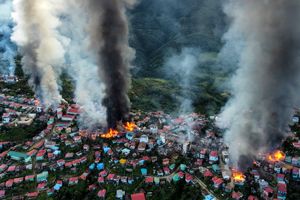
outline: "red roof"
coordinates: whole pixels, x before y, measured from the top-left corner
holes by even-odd
[[[63,184],[62,180],[57,180],[56,184],[63,185]]]
[[[75,159],[77,160],[73,160],[72,163],[74,165],[80,164],[80,159]]]
[[[287,189],[286,184],[282,183],[279,183],[278,186],[278,191],[285,193],[287,192]]]
[[[107,171],[105,170],[102,171],[98,174],[103,177],[107,175]]]
[[[34,149],[30,151],[26,154],[29,156],[32,156],[37,153],[37,150]]]
[[[181,171],[179,172],[178,173],[179,177],[182,178],[184,177],[184,173]]]
[[[79,114],[79,109],[73,108],[69,108],[67,111],[68,114]]]
[[[251,195],[248,197],[248,200],[257,200],[259,199],[255,196]]]
[[[86,179],[88,175],[88,173],[84,173],[79,177],[83,180],[87,180]]]
[[[78,181],[78,177],[71,177],[70,179],[69,177],[69,182],[77,182]]]
[[[5,157],[8,153],[8,151],[5,151],[0,154],[0,158],[1,158]]]
[[[294,147],[299,149],[300,147],[300,142],[298,141],[299,142],[294,142],[293,145]]]
[[[63,115],[62,117],[64,118],[73,119],[76,117],[72,115]]]
[[[146,177],[145,182],[146,183],[153,183],[154,179],[153,177]]]
[[[58,162],[56,163],[60,164],[64,164],[65,162],[65,160],[61,159],[56,161]]]
[[[7,171],[10,172],[15,171],[16,167],[17,166],[10,166]]]
[[[97,195],[99,196],[97,197],[101,197],[104,198],[106,194],[106,190],[104,189],[102,190],[100,190]]]
[[[29,175],[25,176],[25,178],[26,182],[27,180],[34,179],[36,177],[33,175]]]
[[[72,167],[73,163],[72,161],[65,163],[65,167]]]
[[[144,193],[135,193],[137,194],[132,194],[131,197],[132,200],[146,200]]]
[[[80,158],[80,162],[82,163],[88,160],[87,159],[85,156]]]
[[[37,153],[37,157],[40,157],[45,155],[46,151],[47,150],[41,150]]]
[[[40,192],[30,192],[32,193],[27,193],[26,196],[29,197],[37,197],[39,193]]]
[[[39,148],[43,146],[44,142],[44,140],[43,140],[39,142],[34,145],[33,148],[39,149]]]
[[[202,166],[203,164],[203,160],[201,159],[197,159],[197,162],[196,160],[195,165]]]
[[[3,170],[7,168],[7,165],[5,164],[1,164],[0,166],[0,170],[1,169]]]
[[[193,176],[187,173],[186,172],[185,180],[188,182],[192,180],[193,180]]]
[[[216,177],[213,177],[212,179],[213,183],[217,185],[221,185],[224,181],[220,178]]]
[[[9,117],[11,115],[8,113],[4,113],[2,117]]]
[[[242,193],[238,192],[232,192],[232,198],[234,199],[238,199],[242,198],[243,194],[242,196]]]
[[[165,173],[170,173],[170,169],[168,167],[164,167],[163,169]]]
[[[115,176],[115,174],[109,174],[107,178],[109,180],[113,180]]]
[[[14,182],[14,180],[12,179],[10,179],[6,181],[5,186],[8,187],[12,187],[12,186]]]
[[[104,178],[100,176],[99,178],[98,176],[98,183],[103,183],[104,182]]]
[[[215,157],[219,156],[218,155],[218,152],[216,151],[211,151],[210,154],[210,156]]]
[[[204,173],[204,177],[212,177],[213,175],[211,171],[207,169]]]
[[[39,189],[44,189],[47,184],[46,182],[41,182],[43,183],[39,183],[37,187]]]
[[[25,179],[22,177],[18,177],[20,178],[14,178],[14,183],[20,183]]]
[[[147,161],[151,160],[150,159],[148,156],[144,156],[143,155],[142,160]]]
[[[273,193],[273,189],[271,187],[267,187],[263,190],[268,193]]]
[[[88,186],[89,190],[92,191],[90,190],[95,190],[96,189],[96,185],[94,184],[92,184]]]
[[[283,174],[277,174],[277,178],[282,179],[286,178],[285,177],[285,175]]]

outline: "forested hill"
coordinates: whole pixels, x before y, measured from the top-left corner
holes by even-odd
[[[226,93],[220,89],[228,77],[228,74],[224,73],[216,68],[217,56],[223,45],[222,40],[222,36],[226,30],[226,18],[223,12],[222,4],[224,0],[140,0],[140,3],[134,9],[129,11],[130,21],[130,44],[136,51],[135,68],[132,70],[133,74],[133,87],[130,94],[133,109],[150,110],[164,110],[168,112],[176,111],[180,105],[180,101],[182,90],[180,86],[179,80],[186,79],[192,79],[184,98],[192,100],[195,112],[208,113],[216,113],[224,104],[227,98]],[[176,77],[176,73],[173,75],[173,70],[165,66],[167,61],[173,56],[181,52],[185,48],[196,48],[200,53],[201,60],[195,68],[191,77]]]
[[[162,66],[166,57],[175,50],[185,47],[194,47],[201,48],[201,50],[211,52],[218,52],[222,45],[221,38],[224,32],[225,26],[225,17],[222,11],[222,0],[141,0],[140,4],[130,12],[131,20],[131,34],[130,43],[137,51],[136,67],[134,71],[136,76],[159,77],[158,68]]]

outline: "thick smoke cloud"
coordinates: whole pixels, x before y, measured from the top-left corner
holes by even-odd
[[[128,21],[125,13],[127,7],[131,7],[136,3],[135,1],[105,0],[89,0],[89,10],[91,22],[90,24],[91,42],[91,48],[94,50],[97,57],[98,75],[105,85],[105,98],[103,102],[104,105],[107,109],[107,126],[111,128],[116,128],[116,122],[122,120],[126,120],[130,109],[130,102],[127,94],[130,87],[130,63],[134,56],[134,51],[128,46]]]
[[[241,34],[245,41],[245,45],[242,49],[239,62],[239,68],[232,80],[232,98],[227,104],[220,116],[220,126],[228,128],[225,139],[230,149],[231,160],[235,166],[245,169],[252,161],[251,159],[257,155],[271,150],[277,147],[285,136],[288,130],[288,125],[293,115],[293,109],[300,106],[300,97],[299,93],[300,83],[300,69],[299,65],[300,53],[300,28],[298,24],[300,17],[300,2],[297,0],[291,0],[287,1],[281,0],[247,0],[249,1],[229,0],[225,7],[225,12],[231,17],[232,21],[230,31]]]
[[[13,3],[14,8],[13,19],[16,24],[12,37],[12,40],[16,42],[23,57],[22,61],[24,72],[30,76],[30,84],[34,89],[37,96],[45,106],[55,106],[59,104],[61,100],[61,96],[59,92],[59,78],[64,62],[64,55],[65,53],[63,45],[63,39],[58,33],[57,29],[61,24],[57,14],[57,11],[59,3],[54,0],[14,0]]]
[[[16,55],[16,46],[10,39],[10,38],[12,31],[13,24],[11,18],[12,4],[10,0],[0,0],[0,73],[8,75],[12,75],[14,74],[15,66],[15,61],[14,59]]]
[[[75,92],[74,90],[75,101],[80,105],[82,109],[79,121],[82,128],[92,128],[101,125],[106,126],[106,109],[102,104],[104,97],[104,85],[96,74],[99,72],[94,57],[89,54],[93,53],[89,47],[90,43],[87,30],[87,26],[89,19],[87,14],[87,5],[86,1],[76,0],[69,0],[66,1],[62,11],[62,18],[65,25],[60,28],[60,32],[66,37],[69,38],[69,42],[66,47],[67,55],[66,53],[67,69],[68,73],[75,83]]]

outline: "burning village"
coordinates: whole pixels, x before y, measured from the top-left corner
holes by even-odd
[[[150,0],[0,0],[0,199],[57,199],[182,200],[295,200],[300,199],[300,80],[300,27],[297,23],[300,18],[300,0],[249,0],[245,1],[233,0]]]

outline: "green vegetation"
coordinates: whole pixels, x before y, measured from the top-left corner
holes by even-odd
[[[171,111],[178,106],[176,103],[175,98],[179,93],[179,88],[175,85],[169,81],[161,79],[149,78],[144,78],[140,79],[133,79],[133,87],[130,93],[130,97],[132,102],[133,109],[147,111],[153,111],[158,110]]]
[[[17,56],[16,60],[15,58],[16,64],[15,74],[19,79],[19,81],[18,82],[14,84],[10,84],[0,83],[0,91],[3,91],[8,95],[14,96],[19,95],[25,95],[28,97],[33,97],[34,94],[31,88],[29,87],[28,82],[28,78],[26,78],[22,69],[21,60],[21,56]]]
[[[62,89],[61,93],[63,98],[67,101],[69,102],[73,102],[74,92],[74,85],[70,77],[65,73],[64,72],[61,76],[62,84]]]
[[[134,79],[132,85],[132,89],[130,93],[130,98],[132,103],[132,107],[134,110],[153,111],[162,110],[166,112],[177,112],[180,105],[179,96],[180,98],[181,89],[175,81],[155,78],[140,78],[138,79]],[[194,101],[193,105],[196,112],[207,114],[213,114],[217,113],[224,104],[228,98],[228,94],[223,92],[219,89],[221,85],[225,80],[225,78],[217,77],[213,74],[208,73],[200,76],[195,84],[190,87],[189,94],[190,98]]]
[[[28,126],[20,127],[22,126],[14,127],[2,127],[2,129],[0,131],[0,141],[8,141],[19,142],[24,141],[28,139],[33,139],[31,138],[38,134],[43,130],[46,128],[46,124],[39,121],[35,121],[32,125]]]

